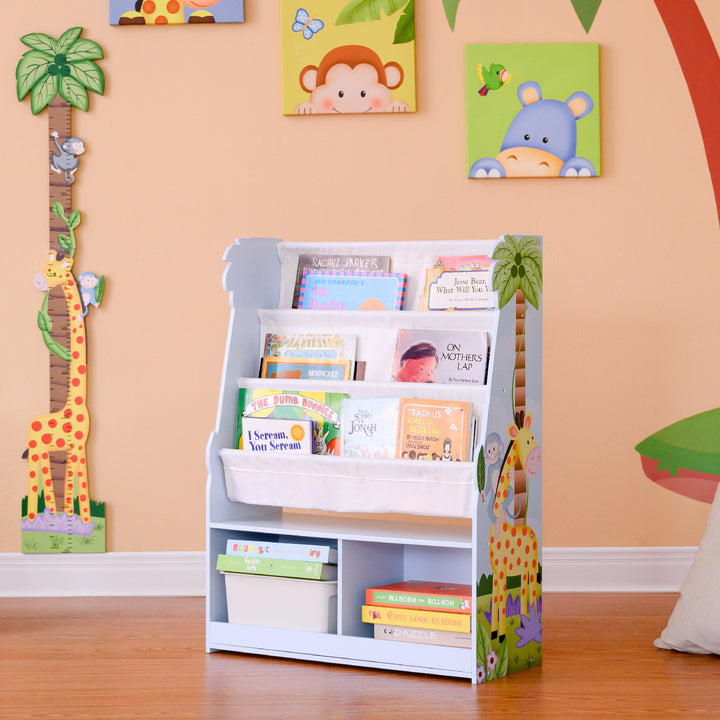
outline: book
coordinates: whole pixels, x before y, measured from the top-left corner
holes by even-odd
[[[393,607],[362,605],[361,618],[363,622],[404,627],[411,627],[467,633],[471,633],[471,615],[465,614]]]
[[[396,448],[398,424],[398,417],[400,402],[399,398],[344,398],[341,403],[341,454],[347,456],[381,458],[395,458]]]
[[[325,333],[291,333],[285,334],[267,333],[261,355],[270,358],[311,358],[337,360],[337,359],[354,361],[356,356],[357,342],[357,335],[351,334]]]
[[[489,309],[494,307],[493,296],[490,287],[490,273],[491,259],[486,256],[441,256],[433,259],[432,266],[426,270],[425,284],[420,306],[420,310],[456,310]]]
[[[309,270],[305,269],[303,275],[298,303],[298,308],[303,309],[339,311],[350,310],[401,310],[404,303],[407,279],[407,275],[400,273],[363,273]]]
[[[300,254],[298,260],[292,307],[297,309],[304,269],[313,270],[355,272],[379,272],[388,273],[390,268],[390,256],[366,255],[332,255]]]
[[[485,384],[486,380],[488,352],[488,335],[485,331],[473,330],[427,329],[398,329],[391,380],[403,382],[462,383]]]
[[[261,557],[240,556],[223,554],[218,554],[216,569],[219,571],[248,574],[267,575],[291,578],[301,578],[319,580],[337,580],[337,565],[319,562],[300,560],[289,560]]]
[[[314,447],[314,421],[306,420],[292,420],[277,418],[246,417],[243,424],[243,448],[255,452],[294,454],[312,454]]]
[[[296,420],[310,420],[315,422],[314,433],[314,454],[340,454],[340,418],[341,400],[348,396],[344,393],[338,393],[240,387],[238,391],[238,407],[236,427],[236,447],[243,450],[243,422],[245,417],[269,417]]]
[[[352,380],[352,364],[350,360],[340,359],[306,358],[287,358],[263,357],[261,363],[260,378],[332,380]]]
[[[472,643],[471,634],[458,632],[420,628],[395,626],[382,624],[374,624],[374,635],[375,639],[438,645],[462,648],[470,648]]]
[[[381,586],[366,588],[365,604],[395,607],[402,607],[431,610],[445,612],[470,613],[472,601],[472,589],[470,584],[458,584],[424,581],[405,581]]]
[[[449,401],[429,399],[400,398],[396,453],[397,458],[424,460],[467,461],[471,451],[470,443],[472,424],[472,404],[465,401]]]
[[[337,547],[329,544],[320,544],[313,542],[274,542],[240,539],[228,539],[226,545],[226,555],[261,557],[267,557],[280,560],[300,560],[336,564],[338,556]]]

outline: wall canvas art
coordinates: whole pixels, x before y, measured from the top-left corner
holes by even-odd
[[[479,44],[466,46],[467,170],[469,178],[544,177],[591,177],[600,175],[600,134],[599,45],[591,43],[572,44]]]
[[[110,25],[159,25],[178,24],[235,23],[244,22],[244,0],[109,0]]]
[[[282,113],[288,115],[401,113],[416,111],[415,89],[414,1],[386,3],[359,3],[355,0],[281,0],[282,78]]]

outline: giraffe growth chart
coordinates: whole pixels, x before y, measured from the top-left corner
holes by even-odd
[[[42,33],[31,33],[22,37],[21,42],[29,48],[19,61],[16,72],[18,101],[29,95],[32,114],[48,109],[49,245],[42,268],[34,275],[33,286],[44,294],[37,321],[41,337],[50,354],[50,411],[34,417],[29,424],[26,447],[22,455],[27,461],[28,494],[22,501],[21,519],[22,553],[105,552],[105,505],[91,500],[87,448],[90,423],[88,404],[87,321],[90,308],[99,305],[104,289],[104,277],[89,271],[76,274],[77,228],[81,222],[80,211],[72,209],[72,188],[77,179],[81,156],[85,151],[85,143],[71,132],[72,107],[87,110],[89,105],[88,89],[101,95],[104,90],[104,75],[95,61],[104,57],[98,43],[80,37],[83,28],[75,27],[67,30],[56,39]]]

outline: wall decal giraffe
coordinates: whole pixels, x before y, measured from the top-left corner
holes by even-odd
[[[62,287],[66,301],[70,320],[71,334],[68,393],[65,405],[61,410],[38,416],[31,422],[28,435],[28,469],[29,489],[27,513],[28,520],[32,522],[37,516],[38,494],[42,493],[47,508],[55,515],[58,509],[52,482],[49,454],[53,451],[67,452],[67,457],[63,511],[69,516],[73,515],[74,493],[77,485],[80,514],[83,523],[90,523],[89,493],[86,456],[86,445],[89,428],[89,416],[86,400],[87,376],[86,353],[86,339],[82,302],[78,285],[72,273],[73,259],[60,252],[50,251],[48,264],[35,277],[33,283],[37,289],[48,292],[55,287]]]
[[[527,478],[533,478],[538,474],[541,464],[541,452],[538,444],[530,429],[532,424],[532,413],[518,412],[516,421],[508,426],[510,441],[503,464],[494,500],[493,511],[495,521],[491,526],[489,547],[490,561],[493,573],[491,616],[491,638],[503,642],[506,631],[507,579],[511,576],[521,576],[520,594],[521,614],[527,615],[529,605],[537,603],[538,543],[536,535],[532,528],[523,523],[517,526],[508,520],[507,502],[516,469],[523,468]]]

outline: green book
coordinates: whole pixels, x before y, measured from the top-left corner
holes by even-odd
[[[318,562],[310,562],[299,560],[281,560],[281,559],[219,554],[217,562],[217,570],[229,572],[286,577],[293,578],[324,580],[337,580],[337,565]]]

